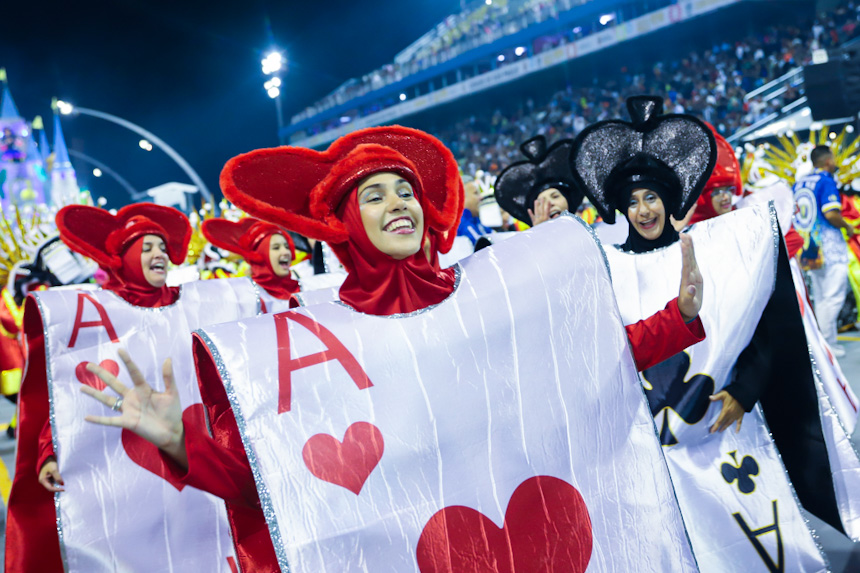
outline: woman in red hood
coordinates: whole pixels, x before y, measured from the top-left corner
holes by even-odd
[[[340,302],[360,312],[380,316],[407,314],[442,303],[455,289],[458,275],[456,268],[441,269],[431,263],[423,248],[429,232],[440,252],[449,251],[462,205],[463,189],[457,163],[448,149],[436,138],[416,130],[395,126],[359,130],[334,142],[326,152],[287,147],[255,151],[229,160],[220,178],[225,196],[247,213],[278,222],[302,235],[328,242],[349,273],[339,292]],[[173,406],[155,413],[142,411],[139,405],[155,394],[144,380],[137,380],[132,391],[99,366],[90,363],[87,368],[124,397],[120,417],[91,417],[89,421],[128,428],[160,447],[167,465],[181,482],[212,493],[228,501],[239,559],[243,570],[264,571],[277,570],[277,561],[256,490],[254,479],[230,409],[213,417],[213,424],[233,429],[230,443],[218,443],[194,425],[179,418],[180,410]],[[703,338],[703,329],[697,315],[701,302],[701,280],[691,250],[687,252],[678,305],[673,303],[650,318],[626,328],[640,369],[655,364]],[[117,398],[84,386],[82,390],[110,408]],[[132,372],[136,370],[125,352],[120,355]],[[204,368],[197,374],[208,376]],[[170,396],[170,390],[158,396]]]
[[[705,122],[712,132],[715,138],[717,146],[717,160],[713,171],[702,193],[698,199],[689,222],[691,224],[710,219],[731,212],[736,208],[732,202],[732,197],[742,197],[744,189],[740,166],[733,147],[711,124]],[[793,227],[784,231],[789,257],[793,257],[802,249],[803,240]]]
[[[300,290],[299,282],[292,277],[290,266],[295,257],[295,246],[289,233],[281,227],[251,217],[247,217],[237,222],[221,219],[209,219],[202,224],[201,230],[205,238],[215,246],[239,255],[250,264],[253,281],[276,299],[289,300],[293,294]]]
[[[712,125],[706,122],[704,123],[712,132],[716,141],[717,153],[717,159],[713,171],[695,205],[695,209],[690,220],[691,224],[718,216],[733,211],[732,197],[743,195],[743,185],[739,163],[735,155],[734,149],[728,141],[718,133]]]
[[[156,308],[173,304],[179,298],[180,288],[166,286],[169,261],[179,266],[185,259],[192,232],[190,223],[186,216],[176,209],[150,204],[136,204],[124,207],[114,216],[102,209],[86,206],[74,205],[65,207],[58,212],[56,219],[61,238],[72,250],[92,259],[106,272],[109,278],[104,288],[113,292],[134,306]],[[62,491],[63,480],[59,472],[53,447],[49,419],[39,435],[39,482],[51,492]]]

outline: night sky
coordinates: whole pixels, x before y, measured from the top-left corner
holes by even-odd
[[[290,62],[281,91],[285,120],[351,77],[357,77],[393,60],[394,55],[461,6],[459,0],[426,0],[296,1],[280,2],[256,0],[205,3],[180,0],[161,2],[136,0],[43,2],[6,0],[0,8],[0,67],[5,67],[14,100],[25,119],[41,114],[49,125],[51,97],[123,117],[155,133],[185,157],[216,195],[221,167],[231,156],[257,148],[277,145],[275,104],[264,92],[260,60],[271,47],[281,47]],[[68,146],[103,163],[127,179],[139,191],[170,181],[190,182],[180,169],[158,149],[148,153],[138,147],[138,135],[99,119],[79,115],[62,119]],[[94,196],[106,196],[110,208],[128,203],[127,193],[108,177],[94,178],[86,164],[73,159],[81,185],[90,187]]]

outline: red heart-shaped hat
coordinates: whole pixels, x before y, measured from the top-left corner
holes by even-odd
[[[295,248],[293,240],[288,231],[281,227],[252,217],[246,217],[237,222],[219,218],[210,219],[203,222],[201,226],[201,232],[208,241],[217,247],[237,254],[247,261],[258,264],[263,264],[264,262],[256,251],[262,240],[273,234],[281,234],[287,240],[293,260],[295,256]]]
[[[159,235],[164,239],[169,259],[175,264],[180,264],[185,260],[192,231],[188,218],[181,212],[173,208],[147,203],[140,203],[122,207],[115,216],[103,209],[81,205],[70,205],[62,208],[56,215],[56,222],[62,240],[73,250],[95,261],[101,267],[108,270],[116,270],[122,267],[121,257],[126,248],[135,240],[147,234]]]
[[[387,126],[360,130],[339,138],[326,150],[321,152],[299,147],[282,147],[257,150],[231,158],[221,172],[220,183],[225,197],[249,214],[279,224],[302,235],[336,244],[348,241],[346,229],[336,216],[341,201],[363,178],[382,171],[391,171],[402,175],[413,184],[421,202],[428,230],[435,231],[440,238],[437,246],[442,253],[450,250],[455,234],[447,232],[458,223],[463,207],[463,187],[457,163],[451,152],[437,138],[418,130],[397,126]]]

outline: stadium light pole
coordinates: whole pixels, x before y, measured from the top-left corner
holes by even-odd
[[[282,104],[281,100],[282,72],[286,67],[286,59],[282,53],[275,49],[267,54],[261,62],[263,74],[267,76],[273,76],[264,83],[264,88],[270,98],[275,100],[277,117],[278,135],[278,141],[282,146],[284,143],[281,133],[284,124],[283,119]]]
[[[57,100],[56,105],[61,115],[70,115],[75,113],[103,119],[131,130],[154,144],[167,154],[185,173],[198,188],[203,197],[217,210],[217,206],[208,188],[198,174],[178,152],[154,134],[140,126],[117,116],[96,110],[75,106],[67,102]]]

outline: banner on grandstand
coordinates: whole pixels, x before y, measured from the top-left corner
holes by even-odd
[[[390,107],[376,113],[358,118],[347,124],[309,137],[292,140],[290,144],[305,147],[321,146],[353,131],[367,127],[392,123],[398,119],[484,90],[492,88],[622,42],[640,37],[671,25],[700,16],[721,8],[737,3],[743,0],[682,0],[680,2],[545,52],[531,58],[525,58],[491,71]]]
[[[206,329],[198,334],[212,354],[232,405],[252,465],[281,569],[303,571],[413,571],[422,573],[484,570],[533,570],[536,564],[553,571],[639,571],[644,562],[655,571],[695,571],[696,566],[613,295],[602,252],[584,223],[566,215],[477,253],[461,262],[456,290],[441,304],[411,314],[386,317],[364,315],[336,301]]]

